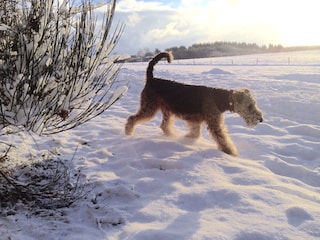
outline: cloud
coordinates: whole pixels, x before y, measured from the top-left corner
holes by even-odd
[[[126,23],[129,27],[134,27],[138,25],[141,21],[141,16],[136,13],[131,13],[133,14],[128,15]]]
[[[270,43],[286,45],[301,45],[320,44],[320,33],[316,30],[318,22],[320,22],[320,16],[317,11],[319,5],[317,0],[292,1],[265,0],[261,1],[251,0],[223,0],[195,1],[187,0],[173,1],[141,0],[120,0],[117,4],[115,20],[120,21],[126,24],[125,31],[116,49],[118,52],[134,54],[140,50],[148,48],[152,51],[156,48],[163,50],[170,47],[183,45],[187,47],[194,43],[221,41],[232,41],[254,43],[261,45]]]
[[[129,12],[150,11],[156,10],[159,11],[165,10],[169,10],[171,9],[170,5],[164,4],[158,1],[146,1],[128,0],[122,0],[117,2],[117,11],[124,12]]]

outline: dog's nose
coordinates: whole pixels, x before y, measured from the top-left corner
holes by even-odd
[[[258,120],[261,122],[263,122],[263,118],[262,117]]]

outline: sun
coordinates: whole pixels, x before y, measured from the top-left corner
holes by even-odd
[[[319,5],[319,1],[309,0],[304,1],[277,1],[280,2],[276,6],[278,10],[273,12],[270,6],[267,11],[271,13],[270,17],[274,28],[277,29],[277,37],[282,44],[288,46],[299,46],[316,45],[320,45],[320,33],[317,29],[319,28],[318,24],[320,21],[320,16],[318,13]]]
[[[282,1],[274,0],[264,1],[242,0],[231,0],[227,1],[213,1],[209,4],[207,9],[215,15],[210,24],[215,23],[216,28],[212,28],[215,32],[219,26],[222,32],[233,32],[235,37],[237,33],[239,38],[252,39],[256,39],[260,41],[265,41],[264,44],[268,43],[281,44],[285,46],[310,45],[320,45],[320,31],[318,31],[318,24],[320,21],[320,15],[318,11],[320,5],[319,1],[313,0]]]

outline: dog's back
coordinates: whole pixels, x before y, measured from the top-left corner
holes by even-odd
[[[185,114],[199,113],[202,108],[203,99],[203,95],[206,91],[209,94],[210,89],[204,86],[196,86],[188,85],[168,80],[157,78],[153,78],[147,85],[146,87],[153,90],[152,91],[156,96],[156,97],[168,105],[171,110],[176,113]]]
[[[228,92],[219,90],[217,91],[209,87],[203,86],[190,85],[164,79],[154,77],[153,72],[154,67],[162,58],[166,58],[169,63],[173,60],[172,52],[161,52],[154,57],[149,63],[147,70],[146,77],[146,85],[147,91],[153,95],[153,98],[156,98],[164,104],[166,104],[169,109],[177,115],[193,114],[197,114],[201,113],[203,109],[207,108],[209,106],[204,106],[204,104],[210,104],[205,101],[210,95],[210,99],[213,100],[211,104],[215,104],[219,99],[224,99],[224,95]],[[223,111],[226,106],[215,106],[217,107]],[[217,101],[213,101],[216,99]]]

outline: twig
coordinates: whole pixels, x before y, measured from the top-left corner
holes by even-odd
[[[21,189],[16,183],[6,176],[6,175],[2,170],[0,167],[0,174],[10,185],[14,187],[19,194],[22,195],[23,193]],[[0,159],[2,159],[6,158],[12,146],[13,145],[9,145],[9,147],[6,151],[4,155],[0,157]]]

